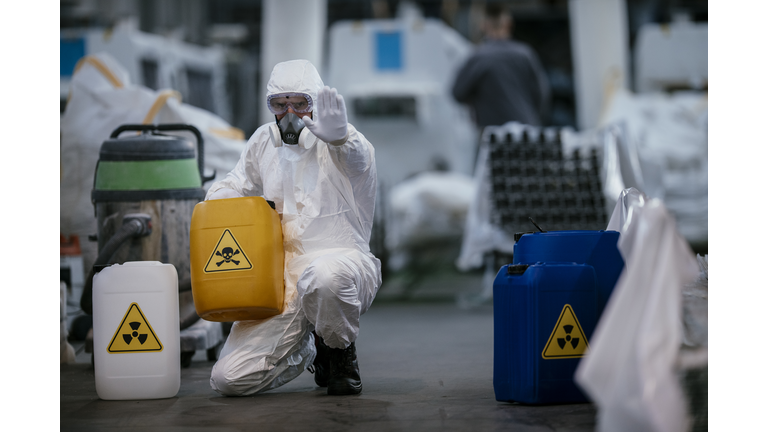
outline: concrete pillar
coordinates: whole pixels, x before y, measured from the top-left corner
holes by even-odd
[[[274,120],[274,116],[266,109],[266,86],[273,68],[279,62],[296,59],[306,59],[313,63],[323,77],[323,50],[327,19],[327,0],[262,0],[262,24],[259,91],[258,98],[260,125]]]
[[[627,88],[631,81],[629,65],[629,41],[627,16],[625,0],[569,0],[569,10],[578,128],[583,129],[595,128],[599,123],[600,116],[611,93],[617,88]]]

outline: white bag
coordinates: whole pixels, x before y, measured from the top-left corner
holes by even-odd
[[[483,131],[483,136],[480,143],[473,180],[473,193],[467,213],[460,254],[455,263],[456,267],[461,271],[466,271],[483,266],[485,256],[488,252],[497,251],[510,254],[513,252],[514,239],[504,230],[491,222],[492,207],[491,198],[492,187],[488,163],[490,156],[490,149],[487,143],[489,135],[494,134],[502,135],[508,133],[515,135],[522,132],[525,126],[516,122],[509,122],[502,126],[488,126]],[[483,282],[484,291],[482,295],[489,295],[492,290],[492,279]]]
[[[402,254],[412,246],[428,242],[461,237],[464,229],[468,210],[475,194],[475,186],[472,178],[464,174],[456,172],[424,172],[412,178],[404,181],[393,187],[389,195],[389,207],[391,211],[391,218],[387,228],[386,246],[390,252]]]
[[[635,188],[623,190],[607,228],[621,232],[618,247],[625,260],[625,267],[590,342],[590,348],[576,371],[576,381],[598,406],[597,431],[685,431],[688,427],[687,403],[675,370],[682,341],[682,287],[699,275],[697,262],[687,243],[678,232],[674,219],[660,200],[648,198]]]
[[[85,57],[79,62],[71,81],[70,96],[60,122],[61,142],[60,221],[61,234],[86,236],[97,232],[94,209],[90,198],[96,166],[101,145],[118,126],[125,124],[175,123],[191,124],[199,129],[204,139],[206,175],[215,170],[222,177],[235,166],[245,145],[243,133],[212,113],[180,102],[181,97],[178,92],[171,90],[154,91],[143,86],[131,84],[127,70],[107,53],[99,53]],[[178,135],[188,134],[189,139],[196,143],[195,138],[188,132],[179,132]],[[80,241],[84,246],[90,242]],[[204,188],[212,183],[205,183]]]
[[[207,190],[213,183],[225,177],[227,173],[233,169],[245,147],[246,141],[243,131],[229,125],[226,121],[214,114],[200,108],[182,103],[180,95],[174,91],[169,94],[167,90],[158,96],[157,102],[144,120],[144,124],[154,123],[158,124],[177,123],[190,124],[196,127],[202,133],[204,144],[204,169],[205,175],[215,174],[213,180],[204,184],[203,188]],[[185,136],[192,142],[197,142],[190,132],[180,131],[178,132],[165,132],[163,133]]]
[[[643,181],[636,184],[627,184],[626,187],[635,186],[650,197],[663,199],[666,207],[679,223],[678,230],[687,240],[695,242],[707,241],[708,226],[708,106],[706,93],[694,92],[676,92],[672,94],[652,93],[636,94],[623,90],[613,93],[600,123],[601,128],[611,125],[622,124],[623,133],[621,140],[622,153],[634,152],[638,170]],[[630,167],[622,166],[622,172]]]
[[[60,125],[61,140],[60,231],[66,236],[74,234],[85,236],[96,233],[96,218],[91,199],[95,170],[101,145],[119,125],[129,123],[140,124],[156,97],[151,90],[131,85],[127,71],[108,54],[97,54],[82,59],[72,78],[66,109],[61,118]],[[81,245],[86,246],[89,242],[81,240]]]

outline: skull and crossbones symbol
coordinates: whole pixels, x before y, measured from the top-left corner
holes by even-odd
[[[221,266],[225,262],[230,263],[228,262],[232,262],[236,265],[239,265],[240,261],[232,259],[234,255],[240,254],[239,249],[233,251],[232,247],[224,247],[221,252],[216,251],[216,255],[221,257],[224,259],[221,261],[216,263],[217,267]]]

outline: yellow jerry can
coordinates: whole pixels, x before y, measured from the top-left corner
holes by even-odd
[[[193,211],[190,230],[190,266],[193,298],[197,314],[205,320],[219,322],[263,319],[282,312],[284,296],[284,254],[281,224],[273,203],[261,197],[244,197],[206,201],[197,204]]]

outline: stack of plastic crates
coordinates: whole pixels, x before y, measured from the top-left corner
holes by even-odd
[[[562,143],[563,129],[549,129],[546,134],[538,129],[529,128],[519,135],[500,128],[484,135],[489,147],[489,166],[492,205],[491,222],[509,233],[529,232],[535,229],[529,218],[533,219],[545,231],[566,230],[604,230],[608,223],[600,176],[600,164],[596,147],[575,148],[565,154]]]

